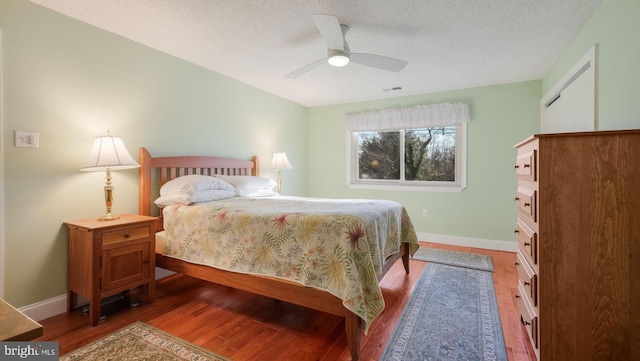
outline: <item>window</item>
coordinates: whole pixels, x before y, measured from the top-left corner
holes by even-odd
[[[410,189],[422,189],[446,191],[460,191],[466,187],[466,125],[468,118],[468,109],[466,104],[440,104],[436,105],[371,113],[356,114],[347,116],[349,135],[349,184],[354,187]]]

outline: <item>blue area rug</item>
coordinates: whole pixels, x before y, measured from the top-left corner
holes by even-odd
[[[493,272],[494,270],[491,256],[471,253],[453,251],[424,247],[420,247],[418,251],[413,255],[413,259],[424,261],[444,264]]]
[[[403,312],[391,338],[380,360],[414,361],[439,360],[454,361],[486,361],[491,360],[506,361],[507,357],[491,272],[489,272],[428,262]]]

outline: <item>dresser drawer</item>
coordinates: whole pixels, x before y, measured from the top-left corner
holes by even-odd
[[[524,297],[525,291],[522,286],[522,284],[518,284],[518,295],[517,293],[518,306],[522,321],[525,326],[526,331],[530,339],[533,348],[537,351],[539,347],[538,336],[538,316],[537,314],[526,297]]]
[[[523,187],[518,187],[517,192],[515,199],[518,209],[522,215],[534,222],[537,222],[536,211],[536,190],[531,189]]]
[[[519,251],[517,255],[516,267],[518,271],[519,279],[521,285],[526,295],[529,299],[534,307],[537,307],[538,303],[537,286],[537,275],[531,267],[527,261],[524,255]]]
[[[519,244],[519,248],[523,253],[531,264],[536,265],[538,264],[537,250],[538,246],[537,241],[537,233],[530,227],[526,223],[523,219],[519,218],[517,220],[515,231],[517,239]]]
[[[109,232],[104,232],[102,235],[102,245],[104,246],[112,244],[126,241],[143,240],[150,237],[150,231],[148,226],[142,226],[140,227],[130,228]]]
[[[521,153],[518,154],[514,168],[519,179],[534,181],[536,180],[536,150],[532,150],[527,152]]]

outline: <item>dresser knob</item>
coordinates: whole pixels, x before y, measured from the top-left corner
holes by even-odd
[[[528,168],[531,166],[528,164],[524,164],[524,168]]]
[[[530,246],[530,243],[526,242],[524,242],[524,246]]]
[[[516,164],[514,167],[514,169],[518,169],[519,167],[520,166]]]
[[[524,205],[525,207],[529,207],[530,205],[530,203],[525,202]]]
[[[529,286],[530,284],[530,283],[525,281],[524,284],[525,286]]]
[[[520,199],[517,197],[515,197],[514,200],[517,201]]]
[[[519,233],[519,231],[520,230],[516,229],[515,228],[514,233]]]

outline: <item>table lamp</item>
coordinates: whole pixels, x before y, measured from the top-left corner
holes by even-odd
[[[111,182],[111,170],[127,169],[140,167],[140,164],[135,161],[128,152],[122,138],[111,136],[108,131],[106,136],[96,137],[94,141],[90,155],[81,169],[83,171],[99,171],[106,170],[106,183],[104,187],[105,200],[106,204],[106,214],[97,220],[104,221],[119,219],[119,217],[112,214],[113,194],[113,186]]]
[[[285,152],[278,152],[273,154],[271,165],[270,169],[274,170],[278,170],[278,179],[277,183],[278,187],[278,193],[280,193],[282,184],[281,177],[281,170],[290,169],[294,169],[288,160]]]

